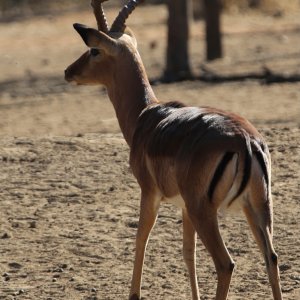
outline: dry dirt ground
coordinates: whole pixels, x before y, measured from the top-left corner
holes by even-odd
[[[0,25],[0,274],[0,299],[126,299],[129,291],[139,207],[139,189],[128,167],[128,148],[120,134],[115,116],[104,89],[100,87],[76,87],[67,85],[63,79],[63,70],[86,48],[71,27],[73,21],[94,25],[92,14],[88,11],[15,22]],[[272,183],[274,203],[274,243],[279,256],[284,299],[295,300],[300,299],[300,229],[299,222],[300,210],[299,187],[300,83],[268,85],[249,80],[215,85],[196,81],[154,86],[155,92],[163,100],[180,100],[191,105],[211,105],[236,112],[250,119],[264,134],[270,147],[273,162]],[[223,74],[259,71],[264,65],[277,72],[300,73],[300,25],[299,12],[292,12],[276,18],[263,15],[225,15],[223,19],[225,59],[209,64],[211,69]],[[190,299],[190,289],[181,251],[182,231],[180,211],[172,206],[163,205],[150,240],[146,257],[142,292],[144,299]],[[229,250],[237,264],[232,281],[229,299],[272,299],[264,264],[243,216],[220,217],[222,233]],[[136,33],[146,68],[151,78],[161,75],[164,65],[166,11],[163,6],[142,7],[135,12],[129,23]],[[197,253],[199,284],[202,299],[213,299],[216,286],[216,276],[212,261],[199,241]],[[192,26],[191,53],[191,64],[195,73],[199,74],[200,66],[204,61],[203,23],[197,22]],[[115,9],[108,9],[109,20],[115,15]]]

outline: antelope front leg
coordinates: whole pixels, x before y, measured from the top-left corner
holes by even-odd
[[[183,255],[189,274],[190,281],[192,292],[192,299],[195,300],[199,300],[199,294],[197,278],[196,273],[196,265],[195,258],[196,252],[195,254],[196,248],[196,232],[192,223],[185,209],[182,210],[183,224]]]
[[[160,201],[152,194],[148,193],[146,194],[142,192],[139,221],[136,239],[136,245],[134,266],[131,284],[131,287],[129,299],[132,300],[136,300],[140,299],[141,287],[141,283],[143,267],[145,252],[149,236],[152,229],[155,223],[157,216]]]

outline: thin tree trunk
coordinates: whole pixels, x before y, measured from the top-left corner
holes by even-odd
[[[207,60],[213,60],[219,58],[221,58],[223,54],[222,51],[221,30],[220,25],[220,15],[221,5],[220,0],[204,0],[205,11],[206,31],[206,56]]]
[[[191,73],[189,61],[188,45],[189,35],[189,25],[192,15],[192,4],[191,0],[168,0],[168,8],[169,12],[168,25],[168,34],[166,60],[166,67],[164,75],[164,79],[167,81],[173,81],[186,79],[191,77]]]

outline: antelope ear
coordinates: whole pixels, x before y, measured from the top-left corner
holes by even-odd
[[[90,28],[86,26],[81,24],[76,23],[72,25],[76,31],[77,31],[87,46],[91,48],[98,48],[103,50],[109,55],[116,56],[119,51],[118,42],[106,34],[102,32],[92,28]]]

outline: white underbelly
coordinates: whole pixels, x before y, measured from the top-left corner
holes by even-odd
[[[180,208],[185,208],[185,203],[182,197],[180,196],[182,195],[177,195],[171,198],[164,198],[164,202],[172,204]]]

